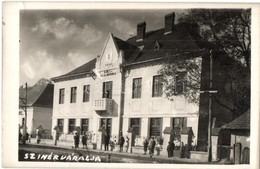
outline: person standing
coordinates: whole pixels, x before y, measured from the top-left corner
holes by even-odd
[[[121,152],[123,152],[123,147],[125,140],[122,133],[121,134],[119,139],[120,151]]]
[[[172,157],[172,146],[171,142],[168,142],[167,149],[168,158]]]
[[[126,152],[128,152],[129,144],[130,139],[128,138],[130,137],[126,136]]]
[[[172,144],[171,149],[172,147],[171,152],[171,157],[174,157],[174,152],[175,146],[174,142],[170,143]]]
[[[146,138],[143,143],[144,149],[144,155],[146,155],[149,142],[148,142],[147,138]]]
[[[82,134],[82,139],[83,149],[86,148],[87,150],[87,137],[85,131],[83,135]]]
[[[150,140],[149,144],[150,146],[150,154],[149,152],[151,158],[154,153],[155,143],[154,137],[153,136]]]
[[[105,135],[105,141],[104,139],[105,143],[105,151],[108,151],[109,147],[109,143],[110,137],[107,131]]]
[[[79,143],[79,136],[77,132],[75,132],[74,139],[75,150],[77,147],[78,149]]]

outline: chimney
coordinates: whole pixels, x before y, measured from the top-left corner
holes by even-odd
[[[136,41],[140,41],[143,40],[143,39],[145,35],[146,26],[146,22],[141,22],[143,23],[139,23],[137,26],[137,37]]]
[[[167,34],[172,32],[174,25],[175,17],[175,13],[173,12],[174,13],[167,14],[165,17],[165,27],[164,34]]]

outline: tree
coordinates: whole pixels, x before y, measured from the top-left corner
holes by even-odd
[[[201,90],[201,86],[206,86],[210,83],[207,77],[202,80],[201,69],[202,64],[200,58],[194,58],[194,56],[203,56],[208,55],[211,49],[215,50],[214,55],[223,55],[228,57],[229,59],[219,62],[220,68],[222,70],[216,70],[221,74],[214,74],[215,77],[224,79],[217,82],[219,87],[217,87],[218,93],[212,96],[216,103],[221,106],[238,115],[246,111],[250,108],[250,76],[251,34],[251,9],[237,9],[233,10],[227,9],[192,9],[179,19],[179,23],[188,23],[198,25],[198,29],[189,30],[190,34],[200,36],[199,41],[204,41],[205,51],[209,51],[203,53],[193,52],[192,54],[179,57],[169,58],[163,66],[160,73],[164,75],[165,91],[164,91],[168,99],[172,100],[176,96],[181,95],[188,99],[190,102],[199,103],[199,91]],[[178,84],[184,84],[185,88],[183,92],[176,92],[178,88]],[[177,79],[178,72],[186,72],[185,78]]]
[[[199,25],[200,31],[201,36],[205,39],[209,41],[214,41],[214,43],[224,51],[225,51],[228,56],[238,61],[243,65],[249,69],[246,70],[250,71],[251,55],[251,9],[190,9],[187,14],[182,16],[179,20],[179,22],[186,22],[195,23]]]

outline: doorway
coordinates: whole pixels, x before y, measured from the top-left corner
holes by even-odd
[[[106,143],[105,142],[105,137],[106,131],[110,137],[111,135],[112,123],[112,119],[110,118],[101,118],[100,124],[100,128],[103,128],[104,130],[104,132],[102,132],[102,144]]]

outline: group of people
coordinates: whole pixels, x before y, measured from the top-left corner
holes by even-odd
[[[154,137],[152,137],[149,141],[147,138],[143,141],[144,155],[148,154],[147,153],[147,150],[149,150],[149,154],[151,158],[154,154],[154,152],[155,148],[159,149],[157,150],[160,151],[160,145],[157,140],[157,145],[155,140]],[[175,146],[173,142],[168,142],[167,151],[169,159],[171,157],[173,157],[174,148]],[[159,155],[158,151],[157,154],[158,155]]]
[[[125,144],[126,150],[125,152],[128,152],[130,139],[129,138],[127,135],[125,140],[125,138],[124,138],[122,133],[120,134],[119,143],[120,148],[119,152],[123,152],[123,147]]]
[[[26,133],[25,138],[26,143],[28,141],[30,144],[30,139],[31,141],[29,133]],[[24,138],[24,137],[20,131],[19,133],[19,142],[22,142]]]
[[[154,156],[154,152],[156,144],[154,137],[152,137],[148,142],[148,139],[145,139],[143,143],[144,149],[144,154],[146,155],[147,154],[147,150],[149,150],[149,152],[150,158],[153,154]]]
[[[75,150],[77,148],[79,148],[80,137],[77,131],[76,131],[74,135],[74,146]],[[87,149],[87,143],[88,137],[86,132],[84,132],[81,138],[82,143],[83,147],[84,150],[84,148]]]

